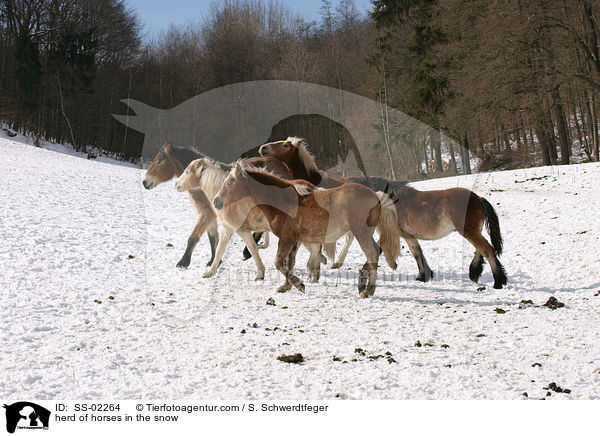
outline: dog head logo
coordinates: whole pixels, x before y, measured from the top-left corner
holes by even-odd
[[[50,416],[51,412],[43,407],[31,402],[17,402],[10,405],[6,405],[2,406],[6,409],[6,428],[9,433],[14,433],[17,428],[22,429],[48,429]]]

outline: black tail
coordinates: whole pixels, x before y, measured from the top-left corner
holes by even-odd
[[[490,236],[493,249],[496,256],[500,256],[503,250],[503,240],[501,234],[498,217],[494,209],[490,203],[485,199],[480,197],[481,202],[484,210],[486,226],[488,232]]]

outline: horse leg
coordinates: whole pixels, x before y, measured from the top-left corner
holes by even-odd
[[[297,276],[293,275],[293,270],[290,269],[288,264],[291,262],[295,262],[295,252],[297,249],[297,241],[286,239],[282,239],[280,238],[277,252],[275,260],[275,266],[284,276],[286,280],[284,284],[278,288],[278,292],[285,292],[291,288],[293,284],[299,291],[304,292],[304,285],[300,279]],[[293,253],[293,259],[289,257]]]
[[[263,263],[258,252],[258,248],[255,241],[255,237],[248,231],[238,231],[238,233],[245,243],[247,248],[254,259],[256,264],[257,270],[257,275],[255,280],[263,280],[264,278],[265,268]]]
[[[247,244],[243,251],[243,259],[241,260],[245,261],[251,258],[253,256],[252,255],[249,250]],[[258,242],[261,238],[263,233],[261,232],[257,232],[253,233],[253,239],[256,245]]]
[[[480,231],[471,231],[469,232],[465,230],[461,234],[475,247],[476,252],[470,266],[470,277],[473,281],[474,278],[478,279],[481,273],[483,264],[483,260],[482,255],[488,262],[492,270],[494,278],[494,289],[500,289],[508,282],[504,268],[496,256],[492,247],[489,243],[483,236]]]
[[[484,258],[480,252],[476,251],[469,267],[469,277],[472,281],[476,283],[479,279],[483,271]]]
[[[305,244],[310,253],[310,256],[307,265],[309,272],[308,276],[309,278],[309,282],[313,283],[318,281],[320,277],[321,251],[321,246],[317,244]]]
[[[211,266],[203,275],[204,279],[215,275],[221,262],[222,257],[223,257],[225,250],[234,231],[234,229],[228,226],[223,224],[220,231],[218,243],[215,255],[215,257]]]
[[[354,234],[367,258],[367,262],[362,267],[359,274],[359,282],[358,289],[360,298],[366,298],[373,295],[376,287],[377,271],[379,255],[379,248],[372,236],[372,232],[369,234]]]
[[[354,239],[354,235],[350,232],[348,232],[345,237],[344,245],[343,245],[342,249],[338,258],[332,266],[333,269],[337,269],[341,268],[349,251],[351,245]]]
[[[204,215],[200,215],[197,220],[192,232],[188,238],[186,250],[182,257],[176,266],[183,269],[187,268],[190,264],[191,260],[191,256],[201,236],[207,229],[211,224],[211,218],[214,220],[214,217],[209,217]],[[210,233],[209,238],[210,240]]]
[[[265,249],[269,247],[270,243],[270,236],[269,232],[262,232],[261,235],[264,236],[264,240],[262,243],[258,243],[258,241],[256,241],[259,249]]]
[[[218,231],[218,227],[217,222],[215,217],[212,222],[207,229],[207,233],[211,249],[211,257],[206,266],[210,267],[214,260],[217,245],[219,240]]]
[[[285,262],[288,270],[293,271],[294,266],[296,258],[296,254],[299,247],[299,243],[296,243],[292,248]],[[276,291],[282,293],[289,291],[293,285],[287,277],[284,282]]]
[[[410,251],[417,263],[419,272],[418,277],[417,275],[416,280],[424,282],[428,281],[433,277],[433,273],[428,264],[423,254],[422,250],[418,241],[415,237],[407,233],[402,232],[402,236],[406,241]]]

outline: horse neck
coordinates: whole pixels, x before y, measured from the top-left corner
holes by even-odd
[[[321,174],[317,171],[307,168],[299,159],[295,159],[289,166],[291,173],[292,179],[300,179],[308,181],[317,187],[321,183],[322,179]]]
[[[179,176],[183,173],[189,164],[194,160],[203,157],[203,155],[187,148],[184,152],[173,148],[170,155],[174,163]]]
[[[286,212],[290,215],[290,207],[295,208],[298,204],[298,195],[292,184],[282,179],[267,173],[248,171],[249,179],[257,182],[250,186],[250,195],[256,204],[265,214],[270,221],[281,211]],[[274,195],[273,187],[277,189],[277,195]]]
[[[173,159],[175,165],[176,171],[176,176],[174,177],[178,177],[182,175],[187,167],[187,165],[185,165],[180,161],[176,159]]]
[[[419,192],[419,191],[412,187],[407,185],[404,185],[392,190],[394,194],[399,200],[411,198],[412,197]]]

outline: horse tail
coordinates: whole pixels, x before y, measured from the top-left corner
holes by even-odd
[[[390,199],[389,195],[383,192],[376,192],[380,203],[381,209],[379,219],[377,223],[377,229],[380,235],[379,245],[383,251],[388,264],[392,269],[396,269],[397,265],[396,260],[400,254],[400,235],[396,212],[394,203]]]
[[[501,234],[498,217],[494,209],[490,203],[485,199],[480,197],[484,212],[486,227],[491,239],[493,249],[496,256],[500,256],[503,250],[503,240]]]

